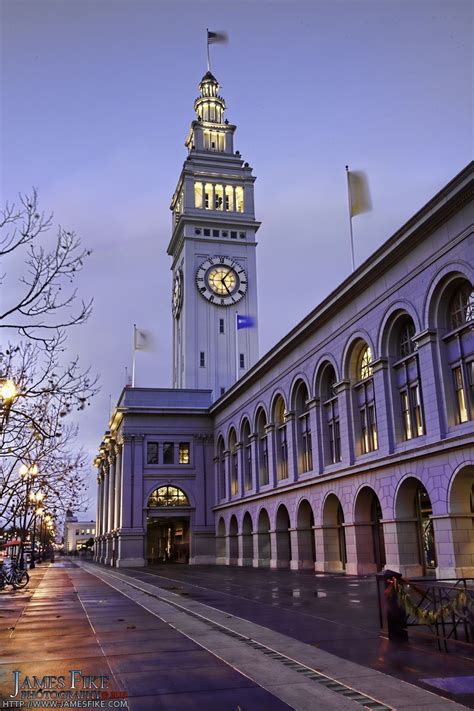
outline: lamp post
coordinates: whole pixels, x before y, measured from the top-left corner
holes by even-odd
[[[35,493],[34,492],[30,495],[30,499],[34,508],[33,521],[32,549],[30,565],[30,569],[35,568],[35,554],[36,532],[36,522],[37,516],[41,517],[43,513],[42,502],[44,495],[43,491],[39,491]]]
[[[20,467],[20,477],[25,483],[26,488],[25,495],[25,507],[22,531],[22,535],[20,551],[20,567],[25,568],[24,559],[24,551],[27,529],[27,518],[30,501],[30,496],[31,486],[34,478],[38,473],[38,468],[36,464],[27,465],[23,463]]]

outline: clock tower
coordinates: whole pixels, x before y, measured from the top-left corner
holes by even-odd
[[[236,127],[224,119],[225,101],[219,94],[219,83],[209,70],[199,84],[200,95],[194,102],[196,117],[192,123],[185,143],[188,153],[171,203],[172,217],[172,234],[167,253],[172,257],[173,365],[173,388],[212,389],[214,401],[258,360],[256,257],[256,233],[260,225],[254,214],[254,178],[251,168],[234,149],[233,140]],[[249,317],[254,323],[253,327],[237,329],[237,316]]]

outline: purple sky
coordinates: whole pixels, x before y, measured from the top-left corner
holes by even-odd
[[[258,236],[260,352],[261,356],[350,272],[345,164],[368,173],[374,210],[353,220],[357,263],[366,258],[472,158],[472,4],[455,0],[349,1],[254,0],[233,2],[114,0],[1,0],[2,49],[1,202],[37,185],[43,209],[54,210],[56,221],[78,232],[93,253],[80,280],[81,295],[95,299],[91,321],[69,336],[69,350],[101,375],[102,390],[80,421],[81,442],[93,457],[107,423],[110,394],[115,403],[124,383],[124,368],[131,365],[132,323],[153,332],[157,352],[137,355],[137,385],[170,387],[171,377],[170,259],[166,254],[171,222],[169,205],[186,152],[183,144],[191,120],[198,82],[206,70],[205,28],[228,31],[230,44],[212,47],[212,67],[228,105],[227,118],[238,126],[235,146],[254,169],[256,184],[256,217],[263,221]],[[91,475],[91,507],[86,517],[94,516],[95,480]]]

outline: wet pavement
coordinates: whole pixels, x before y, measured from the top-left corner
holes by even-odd
[[[439,652],[434,643],[427,645],[419,639],[409,644],[397,645],[380,636],[376,584],[373,576],[352,576],[315,574],[310,571],[297,571],[168,564],[149,568],[120,571],[149,583],[154,581],[162,588],[264,626],[305,643],[332,653],[342,658],[406,681],[474,709],[474,660],[457,654]]]
[[[212,711],[235,711],[238,707],[250,711],[287,711],[290,707],[174,629],[169,625],[95,577],[68,562],[46,568],[40,566],[33,572],[30,587],[24,592],[0,592],[0,706],[14,708],[24,692],[41,690],[39,698],[58,699],[58,677],[65,676],[63,692],[78,691],[84,701],[105,700],[108,708],[119,708],[119,702],[134,711],[162,709],[208,709]],[[15,695],[16,678],[20,687],[19,693]],[[49,706],[35,704],[35,708],[45,708]]]
[[[366,708],[382,711],[394,709],[441,711],[474,707],[472,663],[468,661],[402,648],[395,650],[378,636],[378,618],[373,606],[376,595],[373,580],[267,570],[174,566],[140,569],[113,569],[88,563],[79,567],[66,559],[54,565],[37,567],[27,590],[0,593],[0,706],[13,708],[22,691],[41,691],[42,698],[58,699],[58,677],[64,676],[63,693],[75,692],[83,702],[95,699],[109,708],[129,708],[134,711],[191,709],[195,711],[283,711],[287,709],[337,711]],[[419,683],[420,689],[392,677],[397,675]],[[21,688],[15,697],[16,679]],[[459,703],[445,700],[443,695]]]

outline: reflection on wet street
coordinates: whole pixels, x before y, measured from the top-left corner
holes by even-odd
[[[204,566],[166,565],[123,571],[149,583],[155,581],[158,586],[269,628],[347,659],[416,684],[432,691],[438,677],[458,677],[467,678],[474,675],[474,661],[451,654],[439,653],[434,645],[410,644],[396,644],[380,637],[376,583],[374,576],[348,576],[337,574],[316,574],[311,571],[298,571]],[[438,687],[437,692],[474,709],[474,687],[467,693],[453,693],[445,689],[448,685]]]

